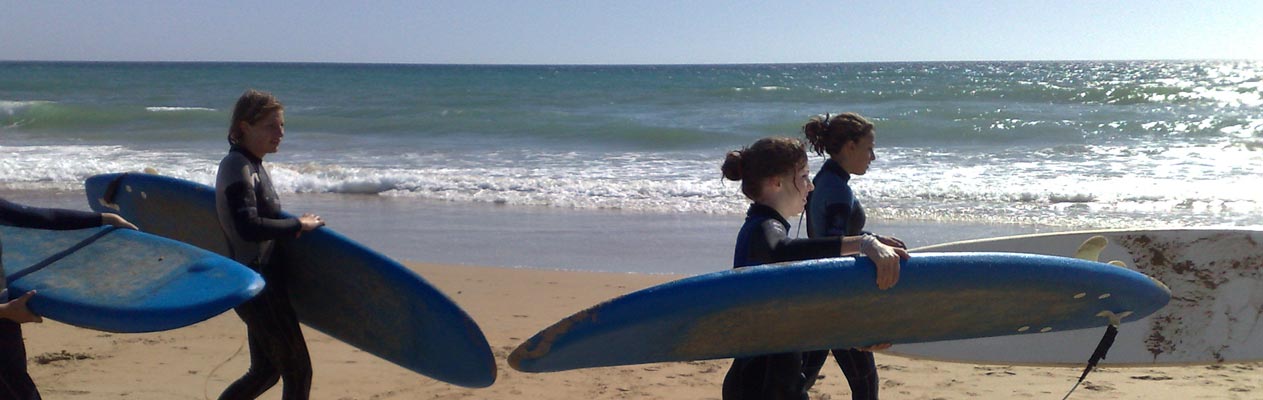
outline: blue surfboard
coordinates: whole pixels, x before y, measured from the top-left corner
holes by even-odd
[[[1164,285],[1140,273],[1111,265],[1063,257],[1007,253],[920,253],[903,262],[898,285],[886,291],[876,289],[874,266],[867,258],[836,258],[742,268],[687,278],[644,289],[583,310],[539,332],[516,349],[509,357],[511,367],[526,372],[547,372],[583,368],[661,362],[743,357],[765,354],[863,346],[884,343],[912,343],[976,337],[1028,334],[1106,326],[1109,321],[1102,312],[1114,313],[1127,322],[1151,314],[1168,303],[1171,294]]]
[[[0,226],[0,242],[3,246],[3,263],[10,296],[15,298],[28,291],[38,291],[28,305],[36,314],[69,324],[102,331],[129,333],[169,330],[197,323],[237,306],[259,292],[264,284],[260,276],[237,262],[184,243],[132,230],[109,227],[61,231]]]
[[[326,226],[308,233],[278,249],[287,274],[285,278],[292,302],[301,322],[353,346],[414,371],[442,381],[468,387],[487,387],[495,381],[496,367],[490,348],[481,330],[465,311],[420,276],[393,260],[337,233]],[[108,174],[90,177],[86,182],[88,201],[98,211],[119,213],[142,229],[222,254],[230,254],[216,214],[214,188],[198,183],[151,174]]]

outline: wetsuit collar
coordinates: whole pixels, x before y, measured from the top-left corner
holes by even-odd
[[[758,203],[753,203],[747,211],[747,217],[761,217],[774,218],[784,226],[787,230],[791,227],[788,222],[780,213],[770,206]]]
[[[243,146],[235,144],[231,146],[230,151],[237,152],[245,156],[249,160],[253,163],[260,164],[262,160],[254,155]]]
[[[842,168],[836,161],[831,158],[825,160],[822,166],[822,171],[829,171],[837,175],[842,178],[844,182],[849,181],[850,177],[851,177],[849,173]]]

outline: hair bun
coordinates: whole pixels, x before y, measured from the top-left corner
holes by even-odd
[[[742,172],[743,150],[735,150],[727,153],[723,164],[721,168],[724,177],[729,180],[738,181],[742,180]]]

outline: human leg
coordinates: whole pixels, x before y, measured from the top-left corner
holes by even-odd
[[[26,354],[20,324],[6,319],[0,319],[0,399],[31,400],[41,400],[40,395],[26,368]],[[4,273],[1,268],[0,273]]]
[[[833,354],[847,380],[851,390],[853,400],[878,400],[878,377],[873,352],[862,351],[853,349],[834,349]]]
[[[803,374],[803,353],[794,353],[786,353],[764,356],[766,358],[765,369],[763,373],[764,381],[761,399],[788,400],[808,400],[805,386],[806,380]]]
[[[803,374],[805,378],[804,388],[804,392],[810,390],[819,376],[820,371],[827,360],[829,350],[822,350],[803,353]]]
[[[248,400],[257,398],[276,384],[280,380],[280,375],[267,352],[268,343],[260,338],[263,333],[257,332],[259,327],[268,323],[259,320],[264,318],[265,313],[261,312],[261,297],[265,294],[261,293],[253,299],[237,307],[236,311],[247,326],[248,341],[250,356],[250,365],[246,373],[232,384],[220,395],[219,400]]]

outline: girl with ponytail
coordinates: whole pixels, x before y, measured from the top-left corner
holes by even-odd
[[[828,115],[813,117],[801,128],[816,154],[828,157],[812,182],[817,189],[810,197],[806,208],[808,237],[826,237],[842,235],[861,235],[874,238],[886,245],[901,249],[907,248],[898,238],[874,235],[863,230],[866,219],[864,211],[849,185],[850,175],[864,175],[875,158],[875,136],[873,124],[857,113],[844,113],[832,116]],[[832,353],[849,383],[853,400],[876,400],[878,396],[878,375],[872,350],[888,349],[889,344],[879,344],[863,348],[833,349]],[[808,377],[807,387],[810,388],[831,351],[804,352],[804,373]]]

